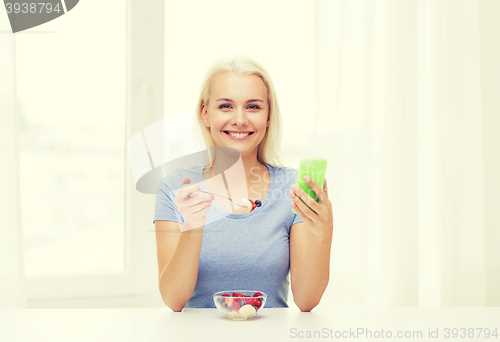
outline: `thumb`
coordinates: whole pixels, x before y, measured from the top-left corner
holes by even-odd
[[[183,188],[189,186],[191,183],[189,178],[187,177],[185,177],[182,182],[182,184],[181,188]],[[186,196],[189,197],[192,195],[191,191],[190,193],[189,191]]]
[[[191,184],[190,179],[187,177],[185,177],[182,182],[182,186]]]

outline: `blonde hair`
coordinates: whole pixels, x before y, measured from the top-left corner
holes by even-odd
[[[209,147],[215,147],[215,142],[211,134],[211,129],[205,126],[202,116],[202,109],[203,105],[207,107],[209,98],[215,78],[220,74],[231,72],[236,74],[253,75],[259,76],[262,79],[267,90],[267,98],[269,106],[269,127],[267,127],[265,135],[258,148],[257,157],[258,161],[263,164],[269,164],[276,167],[283,167],[282,160],[281,142],[282,132],[282,121],[275,90],[269,75],[261,64],[245,56],[239,55],[233,58],[226,58],[217,60],[209,69],[203,81],[199,99],[196,108],[196,113],[199,125],[202,132],[206,147],[210,151]]]

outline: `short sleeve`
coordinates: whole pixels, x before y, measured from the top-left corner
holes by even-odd
[[[286,182],[287,184],[286,189],[289,190],[291,186],[291,185],[295,183],[297,173],[297,169],[287,167],[287,168],[284,169],[287,171],[286,176]],[[288,204],[288,207],[293,216],[293,219],[291,224],[290,227],[297,223],[300,223],[305,221],[299,216],[300,215],[294,214],[290,207]],[[287,199],[287,203],[289,204],[292,200],[288,194]]]
[[[297,223],[304,222],[304,221],[299,215],[295,214],[294,213],[294,217],[291,225],[292,226]]]
[[[157,220],[174,221],[183,224],[184,222],[182,216],[178,210],[175,198],[176,195],[170,189],[164,182],[161,182],[157,188],[155,202],[154,218],[153,223]]]

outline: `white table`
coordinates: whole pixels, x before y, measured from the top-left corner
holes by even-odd
[[[27,341],[31,342],[54,341],[74,342],[79,341],[160,341],[164,342],[177,341],[236,341],[359,340],[373,340],[382,341],[395,340],[408,341],[412,340],[425,341],[496,341],[500,342],[500,307],[438,308],[330,308],[318,307],[307,313],[288,308],[265,308],[255,317],[246,321],[232,321],[225,318],[215,309],[185,309],[177,314],[166,307],[158,309],[43,309],[0,310],[0,342]],[[474,328],[474,332],[475,338],[445,338],[445,328]],[[499,337],[477,338],[479,330],[475,328],[497,329]],[[407,334],[422,331],[422,338],[397,338],[396,334],[400,331]],[[353,335],[358,329],[371,330],[373,339],[366,339],[366,334]],[[428,339],[429,330],[438,332],[440,338]],[[388,330],[392,334],[392,338],[387,338]],[[381,338],[382,330],[385,338]]]

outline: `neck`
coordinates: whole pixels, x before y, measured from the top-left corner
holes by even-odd
[[[247,178],[248,179],[249,175],[250,175],[254,174],[262,169],[263,164],[262,164],[257,160],[256,156],[242,156],[242,160]]]
[[[257,175],[261,175],[264,172],[268,170],[263,164],[258,161],[257,156],[257,148],[251,153],[246,154],[241,156],[241,158],[243,165],[245,173],[245,177],[248,183],[252,179]],[[224,171],[224,169],[229,166],[218,158],[214,158],[213,169],[216,175]],[[207,175],[211,172],[207,170]]]

